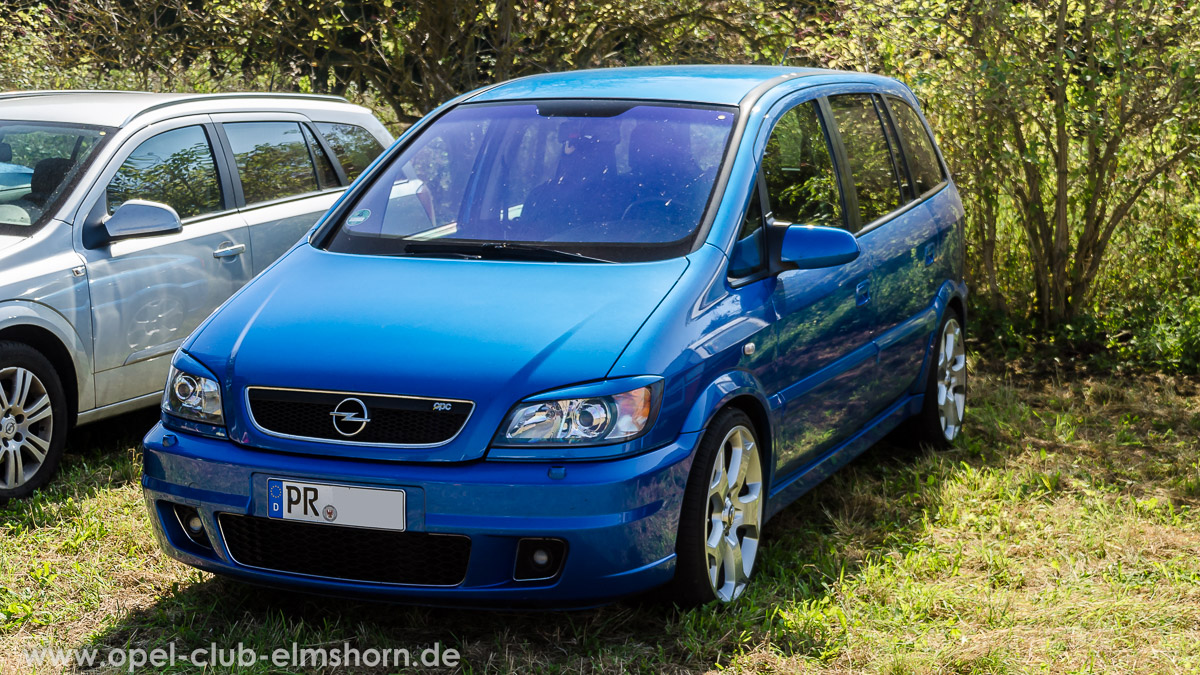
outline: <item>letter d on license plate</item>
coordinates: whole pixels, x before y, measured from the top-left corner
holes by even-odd
[[[267,483],[268,517],[275,518],[345,526],[405,531],[405,491],[398,489],[369,488],[315,483],[305,483],[270,478]]]

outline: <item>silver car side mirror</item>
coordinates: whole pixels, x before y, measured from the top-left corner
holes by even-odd
[[[182,231],[181,219],[173,208],[164,204],[142,200],[127,200],[103,223],[110,241],[128,238],[172,233]]]

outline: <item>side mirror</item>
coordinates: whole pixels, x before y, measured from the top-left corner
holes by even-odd
[[[141,200],[129,200],[124,203],[103,223],[109,241],[135,237],[174,233],[182,230],[181,220],[173,208],[164,204]]]
[[[793,224],[788,226],[784,234],[780,251],[780,258],[783,262],[792,264],[801,269],[818,269],[838,266],[854,261],[861,253],[855,236],[844,229],[829,227]]]

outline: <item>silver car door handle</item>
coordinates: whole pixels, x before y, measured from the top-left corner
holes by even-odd
[[[224,246],[213,251],[213,258],[225,258],[237,256],[245,251],[245,244],[232,245]]]

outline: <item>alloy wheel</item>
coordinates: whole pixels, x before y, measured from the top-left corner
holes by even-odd
[[[938,415],[943,435],[947,442],[953,441],[960,432],[965,412],[966,390],[966,366],[965,347],[960,326],[956,318],[951,318],[946,321],[942,332],[937,375],[937,395]]]
[[[9,367],[0,370],[0,485],[7,489],[13,489],[32,479],[44,462],[51,446],[53,427],[53,410],[50,396],[41,380],[30,370],[19,367]]]
[[[729,602],[740,596],[745,589],[754,565],[759,542],[763,500],[763,486],[761,460],[753,434],[746,426],[734,426],[726,435],[717,453],[708,489],[708,520],[706,527],[705,553],[709,580],[714,594],[721,602]]]

